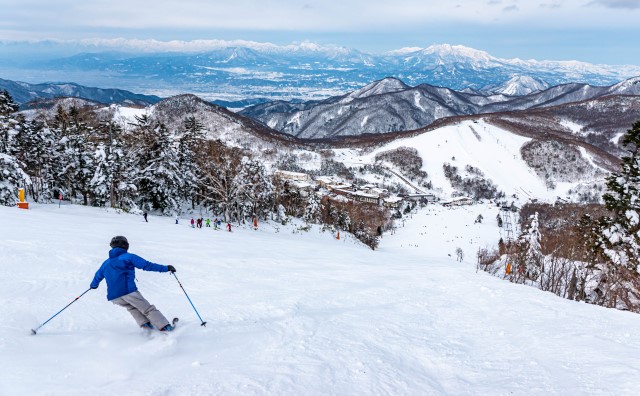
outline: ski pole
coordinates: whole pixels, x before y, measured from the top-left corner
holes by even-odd
[[[39,326],[35,329],[31,329],[32,335],[36,335],[38,329],[39,329],[63,311],[89,291],[92,289],[90,288],[77,297],[67,305]]]
[[[206,328],[206,323],[208,322],[204,322],[198,312],[181,283],[178,279],[174,272],[172,272],[173,275],[182,289],[185,295],[196,313],[201,322],[201,326],[205,326]]]

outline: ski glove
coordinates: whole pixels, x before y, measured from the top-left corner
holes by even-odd
[[[175,266],[174,268],[172,265],[168,265],[167,268],[168,268],[168,272],[172,272],[172,273],[176,272]]]
[[[90,286],[91,289],[96,289],[99,287],[97,286]]]

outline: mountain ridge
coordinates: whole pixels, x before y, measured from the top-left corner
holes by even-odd
[[[274,44],[233,41],[215,41],[216,45],[207,45],[171,43],[165,45],[195,49],[187,52],[149,52],[166,44],[151,41],[149,49],[135,53],[121,51],[114,53],[91,52],[36,62],[24,62],[18,67],[4,67],[4,78],[29,81],[36,73],[47,73],[49,80],[62,80],[71,75],[78,84],[116,87],[142,93],[167,97],[182,93],[194,93],[208,100],[236,101],[256,98],[319,100],[341,95],[387,76],[399,78],[413,86],[425,83],[436,86],[444,86],[460,91],[464,89],[480,90],[503,85],[516,76],[529,76],[552,86],[572,82],[586,83],[592,85],[608,85],[640,74],[640,66],[628,65],[600,65],[577,61],[563,61],[508,59],[496,57],[484,51],[458,45],[445,44],[401,49],[380,54],[371,54],[351,48],[335,46],[323,46],[308,42],[287,46],[279,46]]]
[[[385,78],[346,95],[338,96],[324,100],[291,105],[281,102],[270,102],[254,105],[242,110],[240,114],[254,118],[274,129],[302,138],[326,138],[349,135],[392,132],[417,129],[429,125],[439,118],[468,115],[521,110],[558,105],[612,95],[640,95],[640,78],[634,78],[608,86],[592,86],[585,84],[573,83],[556,86],[521,96],[510,96],[502,94],[489,94],[461,92],[448,88],[422,84],[401,89],[398,80],[394,78]]]
[[[24,82],[14,81],[7,80],[0,78],[0,89],[6,89],[17,103],[23,105],[29,102],[56,98],[59,97],[69,97],[85,99],[96,102],[106,104],[148,105],[158,102],[161,99],[157,96],[140,94],[121,89],[88,87],[75,83],[44,83],[32,84]]]

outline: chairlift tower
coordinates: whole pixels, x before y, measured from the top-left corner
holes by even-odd
[[[505,241],[504,239],[505,244],[510,245],[514,240],[514,227],[510,210],[504,210],[504,208],[501,212],[502,214],[503,226],[505,233]]]

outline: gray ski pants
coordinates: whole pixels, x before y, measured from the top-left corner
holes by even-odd
[[[161,329],[169,323],[163,314],[152,305],[137,291],[125,295],[112,300],[111,302],[126,308],[133,317],[139,326],[149,322],[157,329]]]

